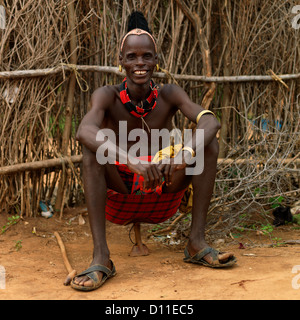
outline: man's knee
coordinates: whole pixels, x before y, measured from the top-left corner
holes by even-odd
[[[218,158],[219,150],[219,144],[217,138],[215,137],[211,142],[210,144],[206,146],[204,151],[205,153],[205,157],[210,157],[214,159],[216,159]]]
[[[105,166],[98,163],[97,159],[96,158],[96,154],[89,150],[88,148],[84,147],[83,150],[83,162],[82,160],[83,168],[84,171],[91,170],[95,171],[94,172],[94,173],[103,171],[104,173],[105,171]]]
[[[217,162],[219,151],[219,147],[218,140],[215,138],[205,147],[204,152],[204,160],[202,169],[197,175],[197,169],[194,174],[194,175],[202,178],[202,174],[205,170],[206,173],[212,172],[214,174],[215,171],[217,166]],[[200,166],[199,165],[198,170],[202,167]]]

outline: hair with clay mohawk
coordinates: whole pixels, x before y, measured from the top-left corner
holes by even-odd
[[[120,51],[122,52],[123,46],[126,39],[129,35],[139,35],[146,34],[150,37],[153,42],[155,48],[155,52],[157,52],[157,48],[155,40],[152,35],[147,22],[142,12],[138,11],[133,11],[129,17],[128,24],[127,33],[122,39]]]
[[[148,23],[144,16],[142,12],[138,11],[133,11],[135,12],[132,12],[130,16],[129,16],[127,32],[137,28],[144,30],[151,34],[151,32],[149,28]]]

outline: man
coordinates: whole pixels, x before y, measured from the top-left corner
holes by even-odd
[[[109,278],[115,274],[115,268],[109,257],[109,252],[105,231],[106,205],[109,200],[109,191],[126,197],[131,191],[117,165],[111,163],[101,164],[97,161],[96,153],[104,142],[96,138],[100,129],[111,129],[120,139],[123,134],[119,130],[120,121],[126,121],[128,132],[137,128],[144,128],[147,133],[149,142],[146,156],[153,156],[151,146],[151,129],[165,129],[172,130],[172,118],[178,109],[190,120],[197,123],[197,129],[204,129],[204,169],[202,173],[197,175],[187,175],[186,170],[198,149],[196,138],[191,140],[191,147],[182,148],[174,158],[170,159],[169,163],[140,161],[135,161],[128,151],[133,145],[133,141],[128,141],[126,151],[119,147],[119,141],[105,141],[107,150],[106,155],[111,151],[115,152],[117,161],[126,164],[126,171],[142,178],[141,190],[160,190],[162,196],[183,194],[187,186],[192,182],[194,195],[193,199],[192,220],[190,236],[185,252],[185,261],[213,267],[232,266],[236,261],[232,254],[228,253],[222,254],[208,246],[204,237],[206,217],[214,186],[218,153],[218,143],[215,135],[221,126],[213,114],[205,112],[201,113],[204,109],[191,101],[183,89],[173,84],[169,84],[157,89],[151,81],[152,75],[158,63],[155,41],[147,28],[144,17],[135,12],[130,19],[135,21],[137,27],[143,27],[144,29],[134,28],[125,35],[121,45],[120,64],[126,73],[126,78],[121,85],[100,87],[94,92],[91,99],[91,108],[82,121],[77,133],[77,139],[83,144],[83,167],[85,195],[86,199],[94,245],[94,251],[91,267],[73,279],[71,284],[73,288],[80,290],[92,290],[98,288]],[[139,246],[140,254],[147,254],[147,248]],[[183,160],[180,164],[175,160],[179,158]]]

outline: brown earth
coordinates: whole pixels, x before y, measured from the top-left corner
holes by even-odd
[[[71,265],[79,272],[88,267],[92,252],[92,240],[87,218],[84,225],[79,224],[75,208],[65,213],[62,220],[56,217],[46,219],[42,217],[34,218],[26,218],[13,225],[0,235],[0,265],[5,268],[5,289],[0,289],[0,300],[20,299],[25,300],[72,300],[76,299],[103,300],[165,300],[201,300],[214,299],[218,300],[249,299],[295,300],[300,298],[299,279],[300,267],[296,270],[298,274],[292,272],[293,267],[300,264],[300,244],[271,247],[267,246],[271,241],[271,237],[258,235],[254,231],[236,240],[226,238],[220,249],[233,252],[239,261],[235,267],[228,269],[212,269],[183,262],[183,247],[167,246],[151,237],[147,239],[149,225],[143,227],[144,240],[152,253],[147,257],[128,257],[132,244],[128,237],[130,226],[119,226],[107,222],[108,241],[112,259],[117,269],[117,275],[104,284],[100,289],[88,293],[76,291],[69,286],[63,285],[67,272],[64,265],[59,247],[53,232],[58,231],[64,242]],[[281,240],[300,239],[299,230],[289,225],[278,228],[272,232],[272,239],[276,238]],[[8,223],[8,215],[0,213],[0,228]],[[244,249],[240,249],[239,242],[243,243]],[[36,233],[32,232],[35,227]]]

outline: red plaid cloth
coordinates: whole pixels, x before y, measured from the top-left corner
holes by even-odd
[[[109,189],[107,190],[106,210],[106,219],[114,223],[124,225],[135,222],[141,222],[155,224],[160,223],[168,219],[174,215],[180,205],[182,197],[183,197],[185,190],[180,191],[176,193],[163,193],[160,195],[156,193],[136,195],[137,194],[122,194]]]
[[[141,190],[142,181],[143,181],[142,177],[131,172],[126,165],[117,164],[118,171],[130,194],[122,194],[110,189],[107,189],[106,211],[106,219],[114,223],[124,225],[136,222],[141,222],[155,224],[160,223],[168,219],[174,215],[180,205],[183,196],[186,190],[182,190],[176,193],[162,193],[162,186],[150,191]]]
[[[163,186],[165,182],[163,181],[162,185],[155,188],[157,189],[153,190],[144,190],[143,187],[144,178],[141,176],[137,174],[131,172],[127,166],[116,161],[116,163],[118,171],[130,194],[147,194],[155,192],[158,194],[162,194],[162,186]],[[151,162],[153,158],[153,156],[142,156],[138,159],[145,161]]]

